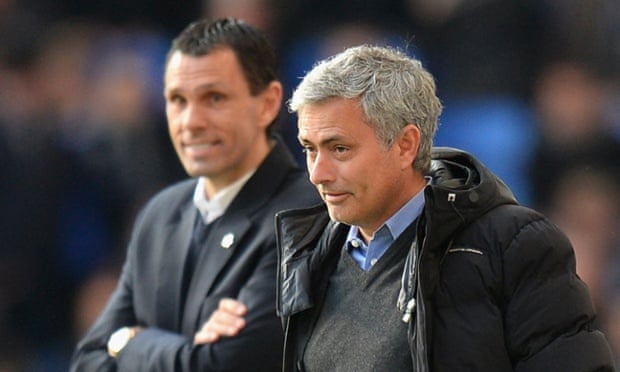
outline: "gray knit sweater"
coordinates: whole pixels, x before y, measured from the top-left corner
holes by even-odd
[[[405,244],[397,244],[404,239],[399,239],[368,272],[363,271],[348,253],[343,251],[336,270],[330,280],[325,302],[303,357],[305,372],[367,371],[412,371],[412,364],[407,339],[407,325],[401,321],[401,317],[396,305],[405,258],[409,247]]]

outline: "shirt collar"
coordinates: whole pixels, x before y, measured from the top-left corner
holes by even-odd
[[[199,177],[194,193],[193,200],[194,204],[199,211],[204,222],[207,224],[215,220],[223,214],[248,180],[254,174],[255,170],[252,170],[233,183],[218,192],[210,199],[207,198],[205,192],[205,187],[206,177]]]

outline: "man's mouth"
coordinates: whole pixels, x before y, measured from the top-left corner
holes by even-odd
[[[321,194],[323,198],[324,201],[330,204],[337,204],[343,202],[349,195],[348,193],[342,192],[322,192]]]
[[[221,144],[219,141],[211,141],[213,142],[187,143],[183,144],[183,149],[188,155],[195,156],[205,155],[212,151]]]

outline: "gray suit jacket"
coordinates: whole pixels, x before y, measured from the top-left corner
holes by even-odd
[[[197,211],[192,200],[196,179],[186,180],[163,190],[150,201],[137,218],[118,286],[98,320],[78,345],[72,360],[71,371],[280,371],[283,340],[281,325],[275,313],[276,257],[274,215],[277,211],[319,203],[318,195],[307,179],[306,173],[298,167],[283,143],[280,141],[246,184],[208,235],[206,249],[201,250],[183,307],[180,301],[183,271]],[[193,346],[193,336],[207,320],[223,297],[237,298],[248,306],[247,325],[238,337],[225,338],[214,344]],[[107,355],[106,344],[111,334],[120,327],[134,325],[146,327],[123,350],[116,361]]]

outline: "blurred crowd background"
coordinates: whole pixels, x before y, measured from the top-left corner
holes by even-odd
[[[578,274],[589,284],[600,321],[620,358],[620,206],[618,197],[620,168],[620,2],[616,0],[208,0],[202,1],[126,0],[0,0],[0,371],[66,372],[72,348],[95,318],[116,283],[134,216],[147,198],[167,184],[185,177],[169,142],[165,119],[162,82],[164,57],[172,38],[189,22],[200,17],[237,16],[266,31],[277,49],[286,97],[316,60],[362,42],[396,46],[419,58],[435,76],[444,108],[436,145],[461,147],[475,154],[507,182],[522,203],[543,211],[566,232],[575,247]],[[283,109],[279,129],[303,164],[303,158],[295,139],[295,119]]]

